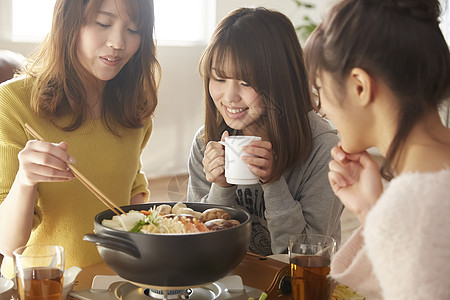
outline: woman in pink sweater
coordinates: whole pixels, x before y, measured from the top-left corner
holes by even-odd
[[[439,0],[344,0],[335,5],[310,38],[305,50],[307,66],[311,81],[318,95],[318,105],[336,126],[341,135],[341,143],[331,151],[334,160],[330,163],[329,180],[334,192],[346,206],[356,214],[362,225],[340,249],[332,262],[331,276],[337,281],[348,285],[369,299],[450,299],[450,167],[450,129],[442,125],[437,106],[450,95],[450,58],[449,49],[439,28]],[[376,146],[386,159],[381,171],[365,150]],[[382,178],[390,181],[383,192]]]

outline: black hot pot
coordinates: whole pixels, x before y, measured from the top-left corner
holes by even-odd
[[[110,209],[99,213],[94,220],[94,234],[86,234],[83,239],[96,244],[100,255],[106,263],[110,267],[121,277],[137,284],[171,290],[200,286],[216,281],[224,277],[240,263],[247,251],[251,232],[250,215],[242,209],[202,203],[185,203],[188,207],[201,212],[210,208],[221,208],[227,211],[233,219],[240,221],[240,225],[230,228],[212,232],[189,234],[150,234],[127,232],[109,228],[101,225],[103,219],[111,219],[115,215]],[[133,210],[146,210],[162,204],[174,205],[176,203],[145,203],[147,204],[130,205],[121,207],[126,212]]]

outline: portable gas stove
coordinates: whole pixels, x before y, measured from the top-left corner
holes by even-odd
[[[111,276],[99,275],[94,278],[91,288],[78,291],[73,291],[69,294],[72,298],[86,300],[105,300],[120,299],[126,300],[130,299],[135,300],[168,299],[190,299],[194,300],[213,299],[221,300],[228,299],[239,299],[246,300],[250,297],[258,299],[263,292],[261,290],[243,285],[241,276],[236,275],[232,275],[210,284],[204,286],[178,290],[160,290],[153,287],[149,287],[139,286],[127,281],[119,276]]]

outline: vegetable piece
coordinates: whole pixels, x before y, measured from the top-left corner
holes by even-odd
[[[144,214],[141,214],[143,213],[136,211],[132,210],[127,213],[128,214],[123,214],[119,216],[115,214],[112,218],[112,222],[113,221],[117,223],[118,230],[121,230],[128,231],[134,227],[137,221],[141,220],[144,218]],[[104,222],[106,225],[107,226],[109,222],[105,222],[107,220],[103,220],[102,223],[104,226]]]
[[[135,225],[130,231],[131,232],[140,232],[143,226],[145,225],[149,225],[150,223],[143,220],[139,220]]]
[[[258,300],[265,300],[268,296],[268,294],[264,292],[263,292],[259,298]]]
[[[336,299],[337,300],[365,300],[365,297],[357,293],[347,286],[345,285],[337,285],[335,289],[332,294]]]

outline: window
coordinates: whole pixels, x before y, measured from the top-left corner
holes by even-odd
[[[158,44],[171,43],[206,43],[210,36],[215,25],[215,1],[207,0],[154,0],[155,10],[155,34]]]
[[[440,27],[445,39],[446,39],[448,45],[450,46],[450,2],[441,1],[442,5],[442,13]]]
[[[215,1],[207,0],[154,0],[155,10],[155,36],[159,44],[191,44],[206,43],[211,31],[215,24]],[[42,40],[50,29],[54,4],[56,0],[10,0],[12,13],[10,40],[21,42],[28,41],[36,42]]]
[[[15,41],[41,41],[50,29],[52,20],[53,7],[55,3],[55,0],[12,0],[12,24],[11,39]]]

